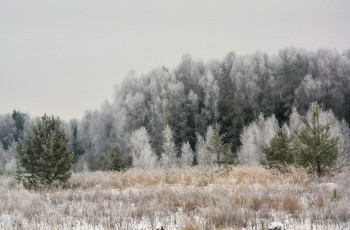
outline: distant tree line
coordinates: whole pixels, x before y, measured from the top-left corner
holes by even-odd
[[[321,49],[315,52],[291,47],[280,50],[278,55],[270,56],[260,52],[249,55],[241,56],[231,53],[221,60],[212,60],[207,63],[193,60],[190,55],[184,55],[178,66],[171,71],[166,66],[159,67],[139,76],[132,72],[126,76],[124,82],[115,88],[113,101],[104,103],[99,110],[87,111],[84,118],[61,124],[70,138],[69,147],[75,154],[81,156],[75,167],[77,171],[99,169],[103,166],[107,170],[112,168],[110,157],[116,156],[124,161],[122,168],[127,164],[143,168],[152,167],[168,167],[172,165],[183,165],[206,164],[216,162],[237,162],[249,164],[267,162],[267,155],[261,147],[269,144],[278,132],[283,137],[283,132],[292,132],[305,125],[299,118],[307,115],[313,102],[317,102],[321,108],[320,117],[330,123],[330,131],[334,137],[338,136],[338,157],[349,158],[350,88],[350,50],[340,53],[335,50]],[[0,116],[0,156],[8,166],[10,159],[9,154],[13,149],[14,144],[27,132],[27,123],[32,121],[28,115],[14,111],[13,115],[7,114]],[[291,131],[279,130],[285,125]]]

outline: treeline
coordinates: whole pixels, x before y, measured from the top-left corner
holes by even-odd
[[[220,127],[218,135],[223,135],[223,143],[229,145],[230,151],[226,151],[225,160],[234,161],[238,158],[244,161],[249,158],[240,155],[245,147],[242,144],[248,135],[244,132],[256,122],[274,118],[274,126],[266,125],[266,135],[262,130],[260,135],[268,136],[268,129],[281,127],[285,124],[290,125],[290,118],[295,107],[295,114],[305,115],[312,102],[316,101],[324,111],[332,111],[335,120],[342,125],[343,131],[349,128],[350,118],[350,50],[340,53],[335,50],[321,49],[316,52],[293,48],[281,49],[278,55],[272,56],[258,52],[251,55],[241,56],[230,53],[222,60],[212,60],[207,63],[193,60],[190,55],[184,55],[179,65],[173,71],[164,66],[160,67],[140,76],[130,73],[121,85],[115,87],[113,102],[105,102],[99,110],[87,112],[82,120],[72,120],[64,126],[71,139],[69,144],[74,153],[81,156],[76,168],[76,170],[95,169],[98,157],[111,145],[117,143],[131,164],[137,140],[133,139],[136,133],[145,132],[151,147],[148,151],[155,153],[155,161],[159,161],[164,151],[165,136],[170,134],[174,144],[175,158],[181,159],[181,150],[186,148],[188,152],[193,151],[193,164],[199,163],[198,154],[198,143],[204,140],[209,127]],[[5,159],[5,152],[11,152],[13,144],[26,130],[16,119],[14,114],[1,115],[0,122],[1,157]],[[30,117],[17,111],[26,122]],[[255,134],[252,138],[265,139]]]

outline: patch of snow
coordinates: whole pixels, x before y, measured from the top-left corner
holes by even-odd
[[[278,222],[273,222],[269,225],[268,229],[271,230],[282,230],[284,229],[284,225],[282,223]]]

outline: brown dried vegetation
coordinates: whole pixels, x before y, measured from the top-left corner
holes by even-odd
[[[22,186],[17,184],[13,177],[0,176],[0,229],[156,229],[163,225],[165,229],[265,229],[271,221],[279,221],[289,225],[290,229],[295,229],[297,225],[306,227],[315,226],[331,228],[335,226],[344,227],[349,227],[350,214],[350,193],[348,189],[350,182],[348,169],[331,178],[312,178],[302,169],[290,168],[286,174],[256,166],[252,167],[242,166],[235,167],[207,167],[179,168],[166,171],[131,169],[125,172],[95,172],[74,174],[70,180],[68,188],[60,188],[44,189],[40,191],[27,191]],[[335,184],[340,199],[332,199]]]

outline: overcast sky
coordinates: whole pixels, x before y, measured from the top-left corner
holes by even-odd
[[[98,109],[105,100],[112,101],[113,87],[116,83],[120,83],[130,70],[135,70],[137,74],[146,73],[156,67],[164,65],[172,69],[177,65],[184,53],[190,53],[194,59],[201,59],[205,62],[213,58],[223,58],[229,51],[234,51],[238,54],[248,54],[258,50],[276,55],[279,49],[291,46],[313,50],[320,48],[336,48],[339,52],[350,48],[350,0],[338,0],[292,0],[218,1],[196,0],[142,0],[138,1],[100,0],[60,0],[52,1],[24,0],[20,1],[0,0],[0,114],[10,113],[15,109],[28,113],[32,116],[40,116],[45,113],[59,116],[64,119],[82,118],[87,109]]]

